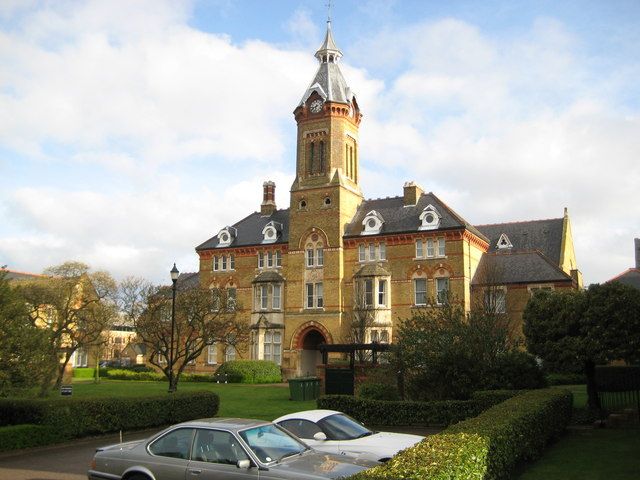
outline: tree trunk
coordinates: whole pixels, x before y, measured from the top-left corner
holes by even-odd
[[[591,360],[585,360],[585,371],[587,382],[588,408],[592,410],[600,410],[601,406],[599,398],[597,393],[597,389],[595,377],[595,363]]]

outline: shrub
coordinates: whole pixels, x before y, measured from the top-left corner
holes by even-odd
[[[399,395],[397,387],[388,384],[368,382],[365,382],[360,385],[358,389],[358,396],[363,399],[374,400],[381,400],[392,401],[399,400]]]
[[[93,368],[82,368],[74,367],[73,370],[73,378],[84,379],[91,379],[95,377],[95,369]]]
[[[180,381],[191,382],[211,382],[215,381],[213,374],[199,374],[183,373],[180,377]]]
[[[29,424],[15,425],[0,427],[0,451],[12,450],[38,446],[50,444],[56,442],[59,438],[58,434],[52,427]]]
[[[5,425],[10,422],[16,424],[34,424],[52,429],[56,432],[56,440],[62,440],[89,435],[100,434],[121,430],[128,430],[146,428],[180,422],[197,418],[212,417],[217,413],[219,406],[219,397],[213,392],[181,392],[141,398],[67,398],[45,399],[0,399],[0,417]]]
[[[582,373],[550,373],[546,375],[546,378],[548,385],[575,385],[586,384],[586,376]]]
[[[130,370],[120,369],[108,369],[105,375],[107,378],[115,380],[126,380],[149,381],[161,381],[166,380],[166,376],[160,372],[150,371],[138,372]]]
[[[399,425],[421,425],[440,426],[455,423],[478,414],[485,409],[519,393],[517,392],[498,391],[496,392],[484,392],[467,400],[449,400],[424,402],[402,401],[390,401],[370,400],[341,395],[332,395],[320,397],[317,401],[318,408],[336,410],[343,412],[368,425],[386,426]]]
[[[359,473],[349,478],[353,480],[392,479],[421,479],[426,478],[439,480],[496,479],[512,478],[513,469],[518,463],[536,458],[548,442],[560,435],[568,423],[571,415],[572,396],[568,390],[546,389],[527,392],[513,397],[492,407],[476,417],[464,421],[450,427],[440,434],[428,437],[417,445],[401,452],[385,464]]]
[[[262,360],[234,360],[223,363],[215,373],[219,375],[227,375],[229,383],[246,383],[250,384],[265,383],[278,383],[282,381],[280,367],[274,362]]]
[[[515,350],[503,353],[496,357],[495,362],[489,373],[489,378],[486,379],[485,387],[491,389],[532,389],[541,388],[547,386],[543,371],[533,356],[525,352]]]

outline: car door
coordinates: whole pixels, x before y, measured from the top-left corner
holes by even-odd
[[[162,436],[154,440],[148,447],[149,458],[145,465],[154,475],[157,479],[170,480],[184,480],[189,462],[191,448],[194,432],[194,428],[178,428],[168,432]]]
[[[196,430],[191,459],[186,471],[186,480],[218,480],[222,479],[239,480],[256,480],[260,472],[232,432],[222,430],[202,428]],[[236,463],[240,460],[250,460],[252,465],[250,468],[239,468]]]
[[[324,433],[320,427],[315,423],[311,421],[303,419],[289,419],[278,423],[281,426],[301,439],[309,446],[318,450],[330,453],[340,454],[340,441],[332,440],[316,440],[314,437],[315,434],[320,432]]]

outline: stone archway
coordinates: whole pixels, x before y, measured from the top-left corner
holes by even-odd
[[[320,344],[326,343],[326,339],[322,333],[318,329],[310,328],[301,338],[301,343],[299,372],[298,373],[303,376],[315,376],[317,365],[322,364],[322,355],[318,348]]]

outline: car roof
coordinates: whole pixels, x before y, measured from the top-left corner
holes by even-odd
[[[332,410],[318,409],[310,410],[293,413],[282,416],[273,421],[277,423],[287,420],[296,419],[302,419],[311,421],[316,422],[322,419],[332,415],[338,414],[342,414],[342,412]]]
[[[208,427],[213,428],[221,428],[229,430],[242,430],[246,428],[263,425],[272,423],[267,421],[255,419],[233,418],[205,418],[181,423],[173,427],[181,426],[182,427],[186,426],[204,428]]]

